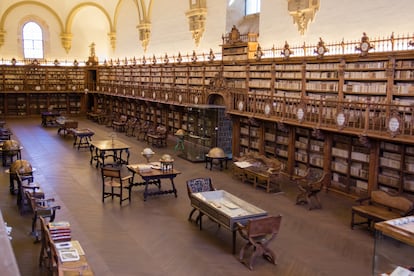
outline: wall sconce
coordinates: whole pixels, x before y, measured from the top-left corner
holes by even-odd
[[[190,9],[185,14],[189,21],[189,29],[192,33],[192,37],[194,40],[197,47],[204,32],[205,28],[206,15],[207,15],[206,1],[204,0],[191,0],[189,1]]]

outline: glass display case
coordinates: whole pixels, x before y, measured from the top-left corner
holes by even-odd
[[[414,275],[413,269],[414,267],[414,216],[410,216],[381,222],[375,224],[375,240],[373,262],[373,275],[377,276],[378,275],[384,276],[388,275],[392,276],[397,275],[401,276],[404,275],[410,276]]]
[[[266,216],[267,212],[223,190],[217,190],[213,191],[209,191],[197,193],[193,193],[190,198],[192,206],[219,223],[223,226],[232,231],[237,229],[237,222],[244,224],[250,219]]]
[[[218,147],[222,149],[229,158],[231,158],[231,140],[232,126],[231,121],[225,115],[225,106],[207,105],[195,105],[193,106],[188,106],[186,112],[184,113],[181,127],[184,131],[183,140],[178,142],[182,143],[183,147],[180,147],[181,152],[179,156],[193,162],[205,162],[205,156],[211,148]]]

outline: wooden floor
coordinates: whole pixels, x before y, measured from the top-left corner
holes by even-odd
[[[183,172],[175,179],[179,197],[168,195],[150,197],[145,203],[142,196],[143,188],[137,186],[132,190],[132,203],[125,202],[121,208],[118,200],[101,203],[101,180],[99,170],[89,164],[90,154],[87,150],[78,150],[72,147],[73,136],[64,137],[57,135],[57,129],[40,127],[40,117],[24,120],[8,119],[7,123],[13,132],[12,138],[19,140],[23,146],[22,157],[31,162],[36,169],[35,181],[41,184],[48,197],[54,197],[62,208],[57,214],[57,220],[68,220],[71,224],[73,238],[79,240],[96,275],[238,275],[279,275],[310,276],[371,275],[373,247],[373,235],[365,229],[350,230],[350,208],[354,201],[332,193],[322,193],[321,198],[323,209],[310,211],[305,207],[294,204],[296,189],[288,182],[282,184],[283,194],[269,194],[231,177],[230,170],[219,171],[216,167],[212,171],[206,170],[203,163],[192,163],[178,157],[174,150],[175,141],[170,139],[168,148],[154,148],[155,154],[153,161],[157,161],[162,154],[169,153],[175,158],[174,168]],[[185,186],[186,179],[209,175],[218,189],[224,189],[272,214],[282,214],[283,218],[280,233],[270,246],[278,253],[278,265],[272,265],[261,258],[257,259],[252,273],[231,252],[231,233],[205,218],[203,231],[186,219],[191,209]],[[12,228],[12,244],[22,275],[46,275],[37,265],[40,248],[29,234],[31,219],[30,215],[21,216],[17,209],[15,196],[10,195],[8,189],[9,181],[4,167],[1,174],[0,205],[5,220]],[[132,146],[131,163],[146,162],[140,153],[147,144],[119,133],[117,138]],[[111,129],[81,118],[78,127],[87,127],[95,130],[94,140],[108,139]],[[243,241],[237,237],[237,252]]]

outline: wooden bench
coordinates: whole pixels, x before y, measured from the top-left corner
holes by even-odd
[[[235,158],[236,162],[233,167],[233,175],[242,180],[242,182],[251,182],[254,188],[259,187],[265,188],[266,192],[280,192],[280,180],[279,178],[282,166],[280,161],[276,159],[269,158],[263,155],[253,152],[248,152],[243,157]],[[250,166],[244,167],[243,168],[239,167],[237,162],[243,162],[250,163]]]
[[[414,207],[414,203],[410,200],[402,196],[398,195],[394,195],[384,191],[380,190],[376,190],[371,192],[371,197],[362,198],[357,200],[360,204],[352,207],[351,228],[352,230],[355,225],[367,224],[369,228],[372,228],[372,223],[393,219],[410,215],[413,213]],[[357,215],[365,219],[365,220],[357,222],[355,220],[355,215]]]

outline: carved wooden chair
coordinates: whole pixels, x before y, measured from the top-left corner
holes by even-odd
[[[45,219],[43,217],[39,217],[40,224],[41,242],[41,248],[39,258],[39,266],[47,268],[51,273],[53,265],[52,259],[51,252],[51,247],[53,244],[50,233],[47,227],[47,223]]]
[[[114,200],[114,197],[120,197],[120,206],[123,201],[127,200],[131,201],[132,175],[122,176],[121,167],[108,165],[101,168],[102,182],[102,202],[104,202],[105,198],[110,197]],[[123,193],[124,188],[128,190],[128,197],[124,197]]]
[[[112,121],[112,128],[116,131],[121,132],[125,131],[125,127],[128,119],[126,115],[120,115],[119,118]]]
[[[134,136],[136,127],[137,125],[137,118],[135,117],[131,117],[131,118],[127,120],[125,127],[125,135],[128,136]]]
[[[21,215],[27,212],[32,210],[31,203],[29,199],[27,198],[26,193],[30,193],[32,197],[34,197],[38,199],[43,199],[44,197],[44,193],[39,185],[36,184],[30,181],[30,178],[24,178],[18,173],[16,173],[14,179],[16,180],[17,184],[17,205]]]
[[[147,142],[152,145],[158,147],[168,146],[167,145],[167,136],[168,136],[166,127],[161,125],[157,127],[153,133],[148,133],[147,136]]]
[[[31,208],[33,212],[31,232],[35,237],[37,242],[38,240],[39,242],[39,234],[37,230],[36,229],[37,221],[38,221],[40,217],[42,217],[49,220],[49,222],[53,222],[56,216],[56,210],[57,210],[61,208],[59,205],[55,205],[54,202],[55,202],[54,198],[40,199],[35,197],[28,191],[26,191],[25,194],[27,199],[30,203]]]
[[[215,189],[212,184],[211,178],[195,178],[186,181],[188,195],[191,201],[191,194],[194,193],[210,191],[214,191]],[[192,217],[194,213],[198,209],[194,208],[193,208],[190,213],[188,219],[189,221],[193,221]],[[198,224],[200,221],[203,213],[199,213],[196,218],[195,222]]]
[[[270,242],[275,239],[279,231],[281,224],[281,215],[276,216],[270,216],[248,220],[247,225],[243,225],[238,222],[238,231],[242,238],[248,242],[241,248],[239,255],[239,260],[246,265],[247,265],[250,270],[253,270],[253,264],[257,256],[262,255],[266,259],[272,263],[276,265],[276,256],[275,252],[268,247]],[[246,250],[251,247],[253,247],[253,251],[248,261],[249,262],[244,261],[244,255]]]
[[[324,186],[328,186],[330,179],[330,174],[321,170],[315,169],[311,169],[309,168],[304,176],[292,178],[297,184],[299,192],[296,198],[296,204],[308,204],[309,210],[322,208],[322,206],[318,195]]]
[[[147,139],[147,135],[150,128],[150,123],[145,121],[146,122],[141,122],[139,126],[137,135],[137,139],[140,140],[146,141]]]

